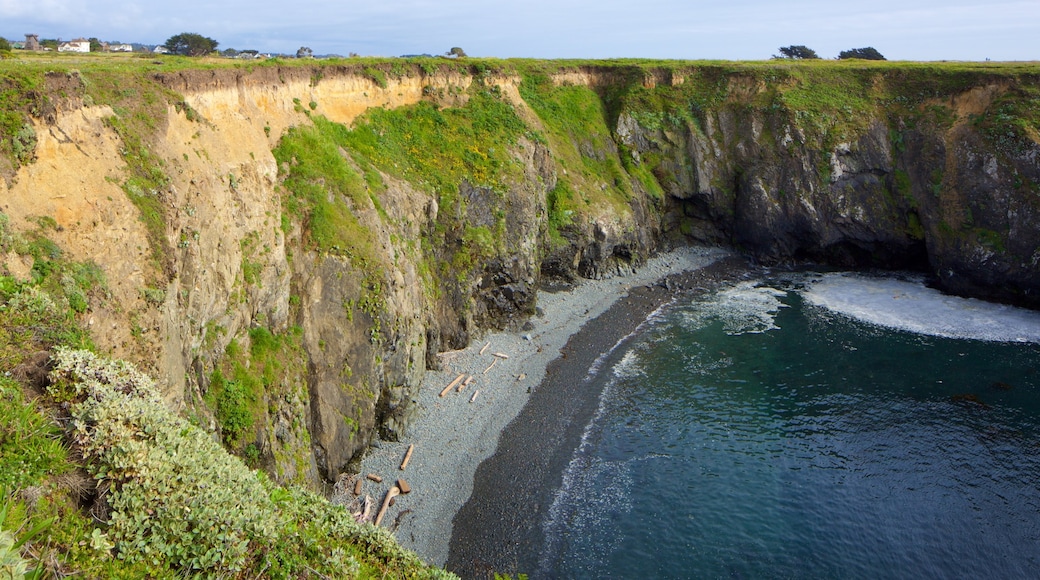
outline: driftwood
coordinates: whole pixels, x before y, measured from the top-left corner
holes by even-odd
[[[453,350],[451,351],[447,351],[441,352],[436,354],[437,357],[445,358],[455,356],[465,351],[463,350]]]
[[[478,390],[476,390],[471,397],[470,401],[468,402],[472,403],[476,400],[477,396],[478,395],[480,391]]]
[[[356,496],[360,496],[362,492],[363,480],[364,479],[358,478],[355,484],[354,491],[354,495]]]
[[[395,485],[388,490],[382,505],[375,519],[374,525],[378,527],[380,524],[383,518],[391,500],[395,497],[400,494],[400,490]]]
[[[459,375],[440,392],[439,396],[444,397],[450,390],[461,382],[466,375],[464,373]]]
[[[401,494],[407,494],[411,492],[410,485],[402,478],[398,478],[396,485],[400,490]]]
[[[489,342],[485,344],[479,352],[479,355],[483,355],[489,347],[490,346],[490,342]]]
[[[492,362],[483,372],[483,374],[487,374],[491,369],[497,362],[500,359],[496,358],[492,360]]]
[[[359,497],[356,503],[357,510],[352,513],[355,520],[359,523],[363,523],[370,522],[372,517],[373,500],[372,500],[371,496],[366,495],[363,500]]]
[[[472,383],[476,379],[470,374],[467,379],[461,382],[456,388],[456,392],[460,392],[467,386]]]
[[[400,466],[400,470],[405,470],[412,456],[414,448],[414,444],[410,444]]]
[[[382,477],[378,475],[371,473],[370,472],[367,476],[368,479],[373,481],[377,483],[381,483],[382,481]]]
[[[508,359],[509,357],[508,355],[500,352],[497,352],[493,353],[493,356],[502,359]]]

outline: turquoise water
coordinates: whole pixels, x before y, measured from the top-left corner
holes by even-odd
[[[992,308],[972,301],[948,303],[916,282],[862,277],[790,275],[786,278],[739,285],[695,302],[668,307],[600,367],[592,380],[606,382],[601,405],[568,469],[543,528],[546,536],[536,577],[589,578],[1040,578],[1040,349],[1032,332],[1040,332],[1037,313]],[[837,299],[861,291],[851,311]],[[888,327],[875,323],[889,315]]]

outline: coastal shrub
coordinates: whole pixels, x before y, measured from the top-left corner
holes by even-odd
[[[87,351],[57,348],[52,390],[56,397],[72,397],[72,439],[87,459],[93,476],[108,483],[111,514],[107,536],[118,556],[131,562],[142,561],[161,569],[166,564],[189,570],[241,570],[252,543],[266,544],[274,539],[279,521],[260,478],[222,448],[197,427],[166,410],[151,380],[128,363],[101,359]]]
[[[347,510],[301,488],[280,488],[227,453],[205,432],[166,409],[151,380],[128,363],[104,359],[87,351],[57,348],[51,393],[56,399],[68,401],[72,416],[71,439],[87,460],[88,469],[107,492],[110,517],[107,527],[94,529],[90,543],[102,552],[110,551],[129,565],[145,565],[152,576],[200,573],[207,576],[241,575],[248,577],[296,578],[300,576],[454,578],[450,573],[425,566],[415,554],[401,547],[387,530],[356,522]],[[271,348],[270,339],[260,333],[258,350]]]

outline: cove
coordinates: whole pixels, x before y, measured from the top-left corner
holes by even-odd
[[[779,578],[1034,577],[1040,572],[1040,352],[1037,313],[947,297],[926,289],[919,280],[842,274],[775,274],[732,285],[700,298],[677,302],[654,317],[594,376],[603,392],[541,521],[542,544],[522,566],[538,578],[615,577]]]

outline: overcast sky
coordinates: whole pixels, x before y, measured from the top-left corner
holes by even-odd
[[[218,41],[219,48],[252,49],[268,52],[293,53],[303,45],[320,54],[395,56],[406,54],[442,54],[457,45],[473,56],[559,58],[601,58],[624,57],[694,59],[768,59],[780,46],[807,45],[824,58],[834,58],[841,50],[872,46],[891,60],[1040,60],[1040,0],[989,1],[943,0],[863,0],[856,2],[805,0],[528,0],[522,1],[458,0],[251,0],[247,1],[151,0],[0,0],[0,36],[21,41],[28,32],[47,38],[97,37],[101,40],[158,44],[181,31],[198,33]]]

